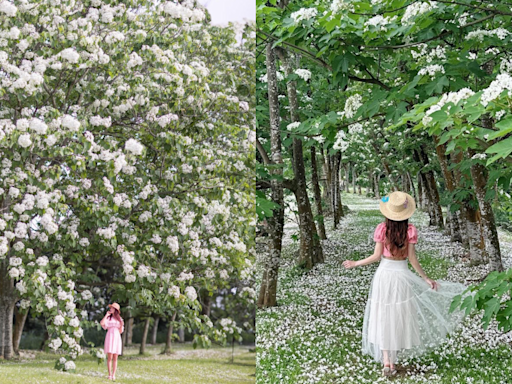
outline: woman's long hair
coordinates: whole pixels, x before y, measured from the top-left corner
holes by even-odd
[[[394,221],[386,218],[386,243],[390,252],[392,256],[397,257],[403,257],[407,254],[408,246],[408,219],[401,221]]]
[[[122,324],[124,325],[124,322],[120,314],[119,310],[116,309],[118,308],[112,308],[116,311],[112,314],[110,314],[109,319],[113,318],[118,321]]]

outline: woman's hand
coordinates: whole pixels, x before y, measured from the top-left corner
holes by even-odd
[[[343,266],[347,269],[353,268],[357,266],[355,261],[350,260],[346,260],[343,262]]]
[[[427,277],[425,277],[424,280],[430,285],[431,289],[433,289],[437,291],[438,285],[439,284],[435,281]]]

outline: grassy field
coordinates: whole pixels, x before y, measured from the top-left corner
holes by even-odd
[[[278,287],[278,306],[257,312],[257,384],[370,383],[389,381],[380,375],[381,366],[361,353],[361,335],[363,314],[371,281],[379,263],[346,271],[341,264],[346,259],[362,259],[372,254],[374,246],[373,233],[376,225],[383,220],[376,199],[368,199],[351,194],[343,194],[342,200],[351,210],[336,230],[332,230],[332,221],[326,220],[327,238],[322,244],[326,261],[307,272],[295,266],[298,244],[292,238],[299,231],[295,223],[287,222]],[[512,333],[505,334],[497,330],[495,322],[484,332],[480,325],[481,315],[471,315],[454,333],[441,348],[420,358],[399,362],[397,377],[390,379],[395,383],[411,384],[420,383],[442,383],[497,384],[512,383],[512,351],[510,347]],[[458,244],[454,243],[440,231],[428,225],[428,215],[417,210],[410,220],[419,230],[419,240],[416,248],[419,261],[429,276],[437,280],[456,281],[467,284],[484,273],[481,266],[469,266],[466,251]],[[503,254],[505,266],[510,266],[510,254]],[[499,236],[505,249],[510,246],[504,236]],[[262,243],[258,252],[266,252]]]
[[[194,350],[190,344],[175,344],[173,355],[165,356],[159,354],[163,348],[161,345],[148,346],[146,354],[142,356],[138,355],[138,350],[137,346],[125,349],[125,355],[119,357],[118,368],[116,375],[116,383],[137,384],[151,383],[214,384],[255,383],[255,353],[249,351],[249,347],[241,346],[235,347],[233,364],[231,361],[231,348],[213,347],[207,350],[201,349]],[[87,354],[80,356],[76,362],[77,368],[75,373],[67,373],[56,371],[53,367],[58,355],[48,353],[29,351],[23,351],[18,359],[9,361],[0,361],[0,384],[31,384],[56,383],[89,384],[110,382],[108,378],[106,363],[100,365]]]

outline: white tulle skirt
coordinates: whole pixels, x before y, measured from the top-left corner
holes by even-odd
[[[408,268],[408,260],[393,260],[382,257],[372,282],[369,293],[364,316],[362,338],[362,352],[371,356],[375,361],[382,362],[386,353],[389,357],[389,361],[395,363],[398,357],[405,358],[419,356],[441,344],[446,338],[464,318],[464,312],[457,310],[452,313],[448,313],[453,298],[463,292],[467,287],[462,284],[442,280],[438,280],[438,291],[431,289],[428,283]]]

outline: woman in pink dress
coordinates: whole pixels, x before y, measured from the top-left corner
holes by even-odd
[[[109,376],[108,377],[109,380],[115,380],[115,375],[117,367],[117,359],[118,355],[122,354],[122,343],[121,334],[124,330],[124,322],[120,315],[120,307],[118,303],[109,304],[109,310],[100,322],[103,329],[107,330],[104,346],[104,351],[107,355],[107,363]]]

